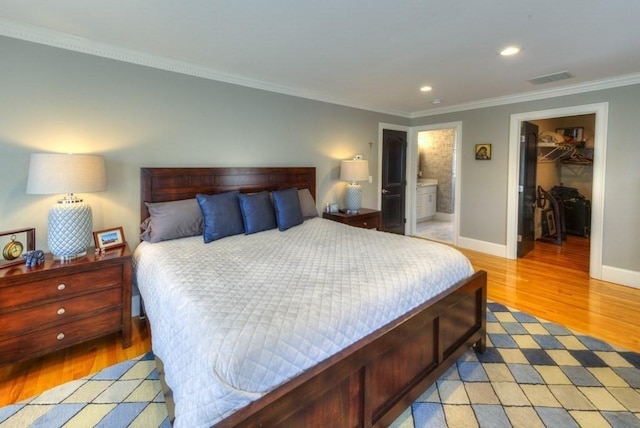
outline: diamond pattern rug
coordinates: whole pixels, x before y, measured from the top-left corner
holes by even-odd
[[[470,350],[393,423],[393,428],[432,427],[626,427],[640,427],[640,354],[619,349],[593,338],[495,303],[489,303],[487,317],[488,344],[486,353],[481,356]],[[0,408],[0,427],[170,427],[152,353],[115,365],[83,379],[67,383],[24,402]]]

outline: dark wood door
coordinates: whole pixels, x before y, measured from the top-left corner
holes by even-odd
[[[382,217],[382,225],[381,230],[404,235],[405,231],[405,199],[406,177],[406,164],[407,132],[402,131],[383,129],[382,173],[382,201],[381,205]]]
[[[521,130],[520,157],[519,191],[518,206],[518,234],[517,257],[519,258],[524,256],[534,248],[535,238],[535,213],[536,191],[537,155],[538,126],[529,122],[523,122]]]

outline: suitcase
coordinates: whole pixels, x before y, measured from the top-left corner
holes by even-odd
[[[564,206],[564,221],[566,233],[573,235],[582,236],[586,237],[590,235],[591,215],[591,206],[589,201],[575,188],[560,186],[554,186],[549,192]]]
[[[574,199],[563,201],[565,216],[565,221],[566,231],[568,234],[586,237],[590,235],[591,213],[591,208],[590,201],[586,199]]]

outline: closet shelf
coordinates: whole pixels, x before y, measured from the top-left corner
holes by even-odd
[[[570,164],[590,165],[593,163],[593,159],[585,156],[573,145],[539,142],[537,148],[542,149],[551,148],[551,150],[545,153],[540,153],[547,150],[539,150],[538,161],[540,163],[551,163],[560,162]]]
[[[559,145],[555,143],[550,143],[538,142],[538,148],[549,148],[553,149],[545,153],[539,153],[538,158],[538,162],[556,162],[568,156],[570,156],[572,151],[575,151],[575,148],[567,145]]]

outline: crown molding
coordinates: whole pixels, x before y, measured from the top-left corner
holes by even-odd
[[[364,110],[408,118],[410,117],[410,113],[405,111],[383,110],[355,104],[345,100],[327,97],[321,94],[239,76],[220,72],[210,68],[197,65],[187,62],[150,54],[81,37],[40,27],[20,24],[0,18],[0,35],[35,43],[120,61],[207,79],[271,92]]]
[[[556,97],[576,94],[636,84],[640,83],[640,73],[632,74],[567,86],[545,90],[535,91],[513,95],[493,98],[450,106],[446,107],[415,112],[411,114],[411,118],[417,118],[436,115],[463,111],[497,106]]]
[[[16,23],[0,17],[0,35],[35,43],[153,68],[236,85],[353,108],[411,119],[442,114],[542,99],[574,94],[640,83],[640,73],[547,90],[536,91],[509,96],[500,97],[415,112],[379,109],[364,105],[360,105],[341,99],[332,98],[321,94],[225,73],[191,63],[163,57],[104,43],[73,35],[40,27]]]

